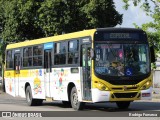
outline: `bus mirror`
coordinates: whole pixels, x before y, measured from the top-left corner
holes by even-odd
[[[94,50],[92,48],[90,51],[91,59],[94,60]]]
[[[151,59],[151,63],[155,62],[156,60],[155,55],[154,46],[151,46],[150,49]]]

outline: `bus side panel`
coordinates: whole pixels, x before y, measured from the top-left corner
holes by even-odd
[[[14,72],[13,70],[8,70],[6,71],[5,72],[5,76],[4,74],[5,80],[5,87],[6,93],[11,94],[9,95],[15,96],[16,95],[15,92],[16,92],[15,89],[15,85]]]
[[[44,82],[44,70],[42,69],[32,69],[28,70],[23,70],[21,71],[20,82],[20,95],[21,97],[25,97],[25,84],[28,83],[30,84],[32,92],[33,98],[41,99],[45,99],[45,95]]]
[[[80,87],[81,89],[80,80],[80,67],[75,67],[71,68],[70,67],[66,68],[54,68],[52,69],[51,82],[52,89],[51,90],[51,95],[54,99],[55,100],[64,100],[68,101],[68,97],[67,88],[70,83],[73,83],[75,86],[78,92],[79,97],[80,101],[82,99],[81,95],[81,91]],[[72,72],[71,70],[72,68]]]
[[[25,98],[25,78],[21,77],[20,76],[19,83],[19,96],[20,96],[24,98]]]
[[[45,86],[44,73],[44,69],[33,69],[35,70],[30,70],[31,75],[33,71],[33,73],[34,73],[32,78],[31,76],[32,82],[32,87],[31,85],[32,90],[33,98],[41,99],[45,99]]]

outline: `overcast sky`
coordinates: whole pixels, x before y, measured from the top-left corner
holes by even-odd
[[[124,2],[123,4],[122,0],[114,0],[117,12],[118,10],[119,12],[119,13],[123,14],[123,20],[122,25],[117,25],[117,27],[134,27],[133,23],[135,23],[139,26],[140,26],[145,23],[152,21],[152,18],[146,15],[144,11],[139,7],[141,6],[134,7],[133,2],[132,4],[132,0],[129,2],[130,6],[128,10],[124,10],[122,7],[124,6]]]

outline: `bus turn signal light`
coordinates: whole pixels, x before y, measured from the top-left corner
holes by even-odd
[[[151,85],[151,81],[148,81],[139,89],[143,90],[148,89]]]
[[[99,82],[95,84],[98,89],[102,91],[108,91],[109,90],[106,85],[100,82]]]

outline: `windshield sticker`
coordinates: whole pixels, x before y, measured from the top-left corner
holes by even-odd
[[[132,68],[127,68],[126,70],[126,74],[127,76],[131,76],[133,73],[133,72]]]
[[[102,74],[102,73],[106,73],[108,70],[104,67],[97,67],[96,70],[96,72]]]

